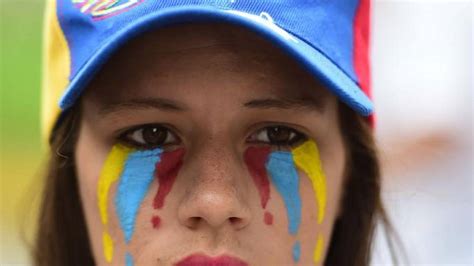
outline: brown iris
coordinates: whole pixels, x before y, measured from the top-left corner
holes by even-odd
[[[143,128],[142,133],[143,141],[148,145],[160,145],[165,141],[167,137],[167,133],[168,133],[166,128],[155,126],[150,126]]]
[[[272,143],[279,144],[290,143],[291,141],[290,137],[293,132],[292,130],[286,127],[282,127],[276,126],[278,127],[269,127],[267,132],[269,140]]]

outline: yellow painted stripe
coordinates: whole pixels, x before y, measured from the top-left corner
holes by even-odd
[[[317,145],[313,140],[309,140],[292,150],[293,159],[298,168],[305,172],[308,177],[311,181],[318,207],[318,224],[322,224],[325,214],[327,195],[326,178],[323,170]],[[321,259],[324,248],[324,243],[323,236],[319,234],[317,241],[313,257],[315,263],[318,263]]]
[[[113,255],[113,241],[110,235],[106,232],[104,232],[103,235],[103,243],[104,255],[107,262],[111,262]]]
[[[97,193],[98,199],[98,204],[100,212],[102,223],[107,226],[108,220],[107,208],[108,202],[108,193],[111,185],[118,179],[121,174],[123,170],[124,164],[126,160],[128,155],[132,150],[121,145],[115,145],[112,149],[107,158],[101,172],[98,183],[98,189]]]
[[[318,206],[318,223],[321,224],[324,218],[326,205],[326,178],[322,168],[321,159],[320,161],[319,151],[315,142],[311,140],[309,140],[304,143],[296,148],[292,150],[294,161],[298,168],[304,171],[310,179],[314,190],[316,199]]]
[[[314,257],[313,258],[315,263],[321,262],[320,261],[322,256],[324,244],[324,240],[322,235],[319,235],[316,246],[314,253]]]
[[[133,151],[132,149],[125,147],[121,145],[114,145],[111,150],[107,157],[101,172],[98,183],[97,195],[98,199],[98,205],[102,222],[106,226],[104,226],[107,231],[108,217],[108,213],[107,209],[108,203],[108,196],[111,185],[118,180],[123,170],[125,162],[127,158],[129,153]],[[107,262],[111,262],[113,254],[113,242],[111,236],[104,230],[103,237],[103,245],[104,255],[107,261]]]

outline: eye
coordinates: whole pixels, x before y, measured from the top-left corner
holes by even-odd
[[[269,126],[271,127],[266,127],[260,130],[250,137],[249,141],[254,142],[266,143],[268,144],[280,147],[283,146],[292,146],[303,141],[307,139],[305,135],[291,128],[284,126]]]
[[[127,131],[118,138],[130,146],[137,148],[146,149],[151,149],[171,144],[175,144],[178,139],[169,129],[163,126],[150,124],[151,125],[145,125],[133,128]]]

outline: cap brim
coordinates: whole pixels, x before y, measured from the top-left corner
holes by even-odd
[[[237,11],[216,9],[199,6],[182,7],[163,9],[140,18],[130,24],[110,37],[107,42],[98,48],[93,55],[79,70],[73,78],[59,102],[60,108],[65,110],[72,106],[96,73],[100,69],[113,53],[129,40],[145,32],[168,25],[190,22],[226,22],[244,27],[259,34],[282,49],[297,61],[318,79],[343,102],[363,116],[369,116],[373,110],[373,105],[371,101],[351,78],[327,57],[316,48],[282,28],[274,24],[267,18]]]

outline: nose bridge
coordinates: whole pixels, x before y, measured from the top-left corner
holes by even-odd
[[[241,163],[238,154],[230,147],[216,141],[209,141],[208,143],[204,143],[194,151],[189,177],[192,181],[187,189],[187,192],[179,207],[179,218],[182,223],[189,227],[194,227],[200,224],[206,224],[212,227],[219,227],[224,224],[228,224],[238,228],[244,227],[250,219],[249,207],[245,199],[245,194],[248,190],[243,172],[240,168]]]

